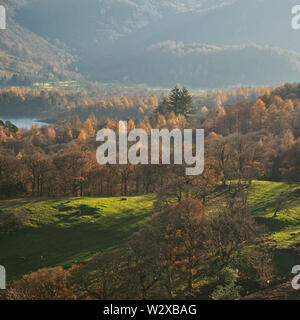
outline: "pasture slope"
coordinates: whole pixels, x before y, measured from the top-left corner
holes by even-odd
[[[19,278],[23,275],[45,267],[61,265],[66,268],[74,264],[85,261],[97,252],[114,248],[129,238],[132,233],[138,230],[138,224],[149,215],[155,196],[148,196],[128,197],[126,201],[121,201],[121,198],[76,198],[41,200],[9,200],[0,202],[0,210],[25,210],[29,213],[30,223],[25,229],[11,234],[0,234],[0,265],[5,265],[9,281]]]
[[[149,216],[155,198],[154,194],[145,196],[129,197],[123,202],[121,198],[75,198],[40,200],[28,200],[24,199],[0,201],[0,210],[25,210],[29,213],[30,221],[28,226],[23,230],[10,234],[0,233],[0,264],[6,265],[9,281],[20,278],[24,274],[46,267],[61,265],[66,268],[78,263],[86,261],[97,252],[114,248],[129,238],[138,228],[139,223]],[[291,185],[284,183],[260,181],[254,181],[250,190],[250,209],[257,222],[266,226],[269,235],[265,238],[266,244],[274,254],[274,259],[279,271],[283,273],[289,272],[294,264],[299,264],[300,240],[300,198],[296,196],[299,194],[300,183]],[[283,195],[293,195],[289,199],[287,205],[274,216],[274,200]],[[209,210],[213,210],[213,198],[208,202]]]

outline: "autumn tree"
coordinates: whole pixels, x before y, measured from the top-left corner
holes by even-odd
[[[254,131],[255,130],[259,130],[263,129],[265,124],[266,120],[267,111],[265,103],[260,99],[258,99],[255,103],[251,109],[250,113],[251,117],[251,121],[252,121],[251,125]]]
[[[224,203],[224,199],[222,199],[216,211],[210,215],[209,233],[209,237],[212,251],[219,260],[220,269],[230,265],[234,257],[241,253],[242,249],[249,245],[258,235],[260,230],[251,216],[248,211],[248,205],[244,198],[244,194],[242,191],[238,196],[233,199],[225,200],[225,206]]]
[[[76,295],[81,298],[85,298],[88,297],[92,299],[106,300],[119,299],[124,298],[124,282],[122,279],[123,274],[122,272],[124,265],[123,254],[120,249],[119,250],[111,251],[97,253],[87,264],[73,267],[70,271],[71,276],[70,279],[70,283],[76,287]]]
[[[140,244],[146,243],[157,246],[149,254],[155,253],[159,249],[159,255],[151,258],[157,266],[159,263],[161,275],[159,272],[156,276],[160,275],[162,284],[165,288],[170,299],[174,298],[176,285],[178,285],[178,281],[184,280],[185,286],[183,293],[189,295],[192,291],[196,274],[199,267],[207,253],[206,250],[206,224],[205,209],[201,201],[187,198],[176,204],[175,204],[153,215],[150,221],[144,224],[140,231]]]
[[[84,187],[87,180],[88,173],[92,166],[96,164],[92,154],[86,150],[82,150],[74,145],[71,147],[58,154],[54,157],[53,162],[56,168],[60,173],[59,177],[65,190],[64,189],[65,194],[70,192],[73,196],[84,195]]]
[[[69,286],[68,282],[69,272],[62,269],[62,267],[56,267],[54,268],[45,268],[24,276],[21,280],[14,281],[12,284],[10,284],[5,294],[5,298],[8,300],[72,300],[77,299],[73,292],[73,287]]]
[[[46,177],[50,169],[50,162],[46,155],[37,152],[31,155],[25,155],[22,159],[22,161],[26,167],[29,173],[29,180],[31,184],[31,190],[32,196],[41,197],[43,194],[44,189],[45,185]]]
[[[222,176],[219,176],[213,166],[214,161],[211,159],[206,162],[210,164],[205,168],[205,169],[202,175],[193,177],[195,178],[191,180],[192,187],[192,191],[191,193],[193,198],[200,199],[205,206],[207,198],[207,197],[214,192],[218,183],[222,178]]]

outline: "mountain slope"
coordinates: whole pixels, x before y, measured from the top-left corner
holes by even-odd
[[[90,0],[86,2],[79,0],[27,0],[26,5],[22,6],[22,10],[18,11],[17,18],[18,22],[26,27],[42,36],[60,40],[70,45],[74,48],[84,50],[84,45],[93,46],[106,44],[106,46],[126,35],[152,23],[155,23],[160,20],[178,13],[188,12],[200,8],[205,8],[220,4],[223,0],[133,0]]]
[[[20,73],[30,75],[41,76],[43,72],[47,77],[50,70],[57,70],[57,75],[68,76],[76,76],[65,70],[75,58],[65,50],[50,43],[48,41],[18,24],[15,20],[15,11],[24,5],[25,1],[6,0],[1,2],[5,7],[7,11],[7,30],[0,30],[0,70],[3,75],[19,74]]]
[[[110,82],[114,80],[129,84],[144,83],[153,86],[167,87],[175,83],[184,84],[194,88],[217,88],[226,86],[243,85],[261,85],[266,84],[275,85],[279,82],[293,82],[299,80],[300,76],[300,54],[286,50],[267,46],[261,46],[253,44],[245,45],[220,47],[207,45],[191,44],[184,44],[181,42],[168,41],[161,42],[151,47],[142,55],[99,70],[96,66],[87,69],[87,73],[104,82]]]
[[[55,48],[47,47],[47,52],[54,52],[58,44],[64,43],[65,49],[78,57],[77,61],[71,64],[68,58],[60,56],[61,51],[56,55],[62,69],[69,65],[74,70],[78,70],[89,79],[112,83],[118,81],[127,84],[137,84],[142,83],[158,86],[171,86],[176,82],[193,87],[222,87],[239,84],[277,84],[287,81],[299,80],[299,56],[300,50],[299,33],[291,28],[291,9],[297,0],[174,0],[92,0],[85,2],[78,0],[24,0],[16,11],[15,22],[36,34],[32,37],[48,39],[47,44]],[[184,47],[184,55],[171,48]],[[201,50],[206,46],[213,46],[213,50]],[[39,52],[38,57],[44,56]]]

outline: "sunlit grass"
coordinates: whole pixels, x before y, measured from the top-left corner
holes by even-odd
[[[76,198],[53,200],[30,200],[0,201],[0,209],[26,210],[29,214],[30,220],[29,225],[25,229],[10,235],[2,234],[0,242],[0,263],[6,266],[9,280],[14,279],[43,267],[61,265],[68,268],[73,264],[83,262],[90,258],[94,253],[115,247],[130,237],[132,233],[138,230],[138,224],[149,215],[155,196],[140,196],[138,197],[128,197],[126,201],[121,201],[121,198]]]
[[[6,266],[9,280],[18,278],[24,274],[29,273],[43,267],[58,266],[69,267],[74,264],[87,261],[94,253],[104,250],[115,248],[130,237],[139,227],[139,223],[148,217],[155,199],[153,194],[148,196],[128,197],[126,201],[121,201],[121,198],[73,198],[38,200],[14,200],[0,201],[0,209],[26,210],[29,215],[29,224],[24,230],[8,235],[0,232],[0,263]],[[288,211],[282,211],[274,218],[274,210],[271,206],[272,201],[281,194],[293,192],[300,187],[300,184],[289,185],[284,183],[254,181],[249,193],[250,205],[250,211],[258,223],[265,225],[268,232],[268,243],[273,244],[280,248],[286,248],[300,241],[300,236],[292,236],[291,234],[300,232],[300,199],[296,197],[289,201]],[[207,204],[209,212],[213,211],[216,204],[214,200],[222,194],[218,192]]]
[[[277,245],[284,247],[287,247],[295,243],[300,241],[300,198],[295,196],[291,197],[288,201],[287,209],[280,210],[275,218],[274,215],[274,209],[272,206],[272,201],[281,195],[286,195],[293,194],[296,190],[300,188],[300,184],[291,184],[291,185],[284,183],[259,181],[255,181],[251,187],[250,198],[250,210],[251,212],[258,222],[264,224],[271,233],[270,238],[269,236],[270,241],[276,241]],[[291,235],[299,233],[299,236]]]

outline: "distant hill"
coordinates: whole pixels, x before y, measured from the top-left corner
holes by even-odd
[[[91,0],[87,1],[75,0],[6,0],[17,13],[12,16],[11,29],[14,34],[21,34],[25,41],[14,40],[13,34],[7,36],[6,48],[2,53],[11,53],[16,42],[23,44],[24,49],[32,50],[31,67],[36,69],[35,65],[56,64],[59,68],[81,73],[89,79],[110,83],[119,82],[132,85],[142,83],[153,86],[172,86],[175,82],[192,87],[224,87],[232,85],[278,84],[287,81],[294,81],[300,78],[300,44],[299,39],[300,33],[291,28],[291,9],[296,0],[157,0]]]
[[[174,83],[184,84],[194,88],[220,88],[226,86],[264,84],[275,85],[279,82],[297,82],[300,78],[300,54],[295,52],[267,46],[262,46],[254,44],[220,47],[207,45],[203,45],[195,43],[186,45],[181,42],[168,41],[158,43],[148,49],[140,56],[131,58],[123,62],[98,69],[96,64],[87,71],[88,75],[93,75],[95,79],[100,79],[101,81],[108,82],[115,80],[125,83],[133,84],[138,83],[144,83],[153,86],[167,87]]]
[[[220,87],[235,84],[241,84],[250,85],[262,83],[269,84],[277,84],[287,81],[294,81],[299,78],[299,59],[295,58],[300,51],[299,33],[291,28],[291,9],[294,1],[272,0],[236,0],[205,10],[198,10],[179,13],[169,16],[134,32],[124,37],[113,46],[101,53],[97,53],[82,61],[80,70],[89,75],[93,73],[93,78],[108,81],[118,80],[127,83],[141,83],[169,86],[176,82],[193,87]],[[186,48],[206,46],[219,47],[215,50],[199,51],[192,49],[193,52],[186,53]],[[185,54],[181,55],[165,47],[173,45],[176,41],[175,46],[185,46]]]
[[[17,19],[19,23],[42,36],[53,39],[58,39],[70,45],[73,49],[86,50],[90,48],[104,45],[108,46],[121,38],[146,26],[176,14],[213,6],[223,3],[225,0],[114,0],[91,0],[87,1],[75,0],[26,0],[26,4],[18,12]],[[84,48],[87,44],[88,48]]]
[[[4,75],[20,74],[20,73],[31,76],[34,75],[41,78],[42,80],[44,75],[46,79],[52,73],[53,79],[61,79],[71,77],[78,77],[78,75],[73,74],[66,70],[68,66],[74,61],[74,57],[64,49],[56,46],[52,44],[42,37],[33,32],[26,29],[15,21],[15,12],[25,4],[26,4],[26,0],[6,0],[4,1],[0,1],[0,4],[4,5],[7,11],[7,30],[0,30],[0,77]]]

